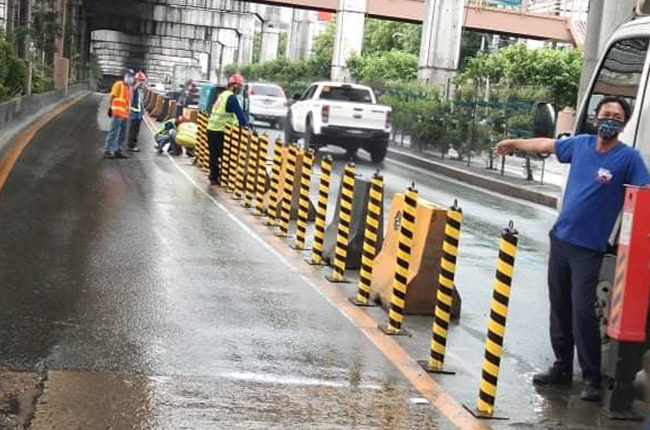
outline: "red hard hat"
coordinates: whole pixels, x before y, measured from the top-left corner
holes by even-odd
[[[229,79],[229,86],[236,85],[240,85],[240,86],[244,84],[244,78],[239,74],[233,74]]]
[[[182,116],[178,116],[176,120],[177,124],[180,124],[185,122],[189,122],[189,118],[186,117],[186,116],[180,115]]]

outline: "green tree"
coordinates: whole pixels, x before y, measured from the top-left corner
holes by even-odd
[[[23,91],[27,76],[27,67],[24,61],[16,57],[14,50],[12,41],[2,34],[0,34],[0,100],[11,98],[19,94]]]
[[[399,81],[397,80],[408,81],[413,80],[417,78],[418,64],[418,57],[413,54],[394,50],[394,51],[371,54],[362,56],[356,55],[347,61],[347,65],[352,76],[359,81],[364,82],[381,81]]]
[[[387,52],[395,50],[416,55],[418,54],[421,37],[422,25],[403,23],[393,21],[374,19],[367,19],[365,23],[363,49],[363,55]]]

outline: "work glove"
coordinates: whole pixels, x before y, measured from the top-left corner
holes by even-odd
[[[112,107],[111,109],[109,106],[108,111],[107,113],[109,118],[112,118]]]

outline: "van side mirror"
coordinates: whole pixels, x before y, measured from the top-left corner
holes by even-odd
[[[536,104],[534,114],[534,120],[533,131],[534,137],[538,137],[553,138],[555,134],[555,111],[552,105],[548,103],[541,102]]]

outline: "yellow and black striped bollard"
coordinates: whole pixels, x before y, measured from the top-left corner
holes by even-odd
[[[201,152],[199,162],[199,167],[203,170],[209,167],[209,162],[206,162],[209,156],[209,150],[207,142],[207,128],[208,118],[205,113],[199,113],[197,117],[197,138],[198,142],[201,147]]]
[[[327,209],[333,161],[331,156],[327,155],[321,159],[321,175],[319,185],[318,203],[316,209],[316,216],[314,230],[314,235],[312,247],[312,254],[311,259],[304,259],[309,265],[324,265],[322,252],[323,252],[325,233]]]
[[[248,208],[252,207],[256,184],[256,179],[259,151],[259,138],[257,134],[253,132],[250,136],[250,150],[249,161],[247,166],[245,179],[246,183],[246,190],[244,206]]]
[[[507,419],[507,417],[495,416],[495,404],[500,366],[502,356],[508,310],[518,239],[518,233],[514,228],[512,220],[508,227],[503,230],[499,245],[498,263],[494,283],[494,289],[485,347],[485,353],[482,368],[482,375],[476,409],[465,406],[478,418]]]
[[[242,200],[244,193],[244,185],[246,165],[248,156],[249,133],[247,129],[242,129],[241,134],[239,146],[238,162],[236,172],[235,190],[234,192],[233,199],[238,200]]]
[[[406,306],[407,284],[411,252],[414,237],[418,196],[418,192],[413,184],[407,191],[404,196],[404,205],[400,222],[400,231],[396,262],[395,273],[392,286],[393,288],[389,313],[388,325],[380,325],[379,327],[386,335],[405,335],[409,333],[402,328],[404,316],[404,310]]]
[[[275,226],[276,224],[278,202],[280,197],[280,191],[279,186],[280,176],[283,164],[285,162],[285,158],[283,155],[283,148],[281,140],[276,140],[274,147],[274,155],[272,167],[270,186],[269,200],[267,212],[268,217],[265,224],[270,227]]]
[[[241,129],[237,126],[233,126],[233,131],[231,137],[231,145],[229,157],[228,176],[228,193],[234,193],[236,185],[236,175],[240,149]]]
[[[223,149],[222,153],[220,167],[220,179],[219,177],[221,187],[227,187],[228,181],[228,176],[230,160],[230,153],[232,133],[233,129],[232,129],[231,125],[227,124],[224,133]]]
[[[337,231],[337,237],[334,260],[332,266],[333,267],[332,274],[325,278],[334,283],[345,283],[349,282],[345,277],[345,273],[347,261],[347,251],[349,243],[349,239],[352,215],[352,208],[355,184],[355,174],[356,168],[353,163],[349,163],[345,168],[342,180],[341,200],[339,214],[339,221]]]
[[[296,239],[294,245],[290,247],[296,250],[308,250],[305,246],[306,237],[309,214],[311,176],[315,157],[315,152],[311,149],[306,149],[304,153],[302,161],[302,169],[300,189],[300,195],[298,211],[298,216],[296,226]]]
[[[359,284],[356,297],[349,300],[357,306],[376,306],[369,301],[372,279],[373,265],[377,250],[379,229],[380,223],[384,221],[381,218],[381,207],[383,199],[383,178],[377,171],[373,176],[369,195],[364,236]]]
[[[276,236],[283,237],[288,237],[289,227],[293,197],[294,182],[296,174],[296,168],[298,152],[296,145],[289,145],[288,151],[287,164],[284,181],[284,188],[281,201],[280,220],[279,226],[281,231]]]
[[[269,141],[269,136],[265,134],[259,139],[259,148],[257,169],[256,176],[257,179],[256,184],[256,199],[254,215],[257,216],[263,216],[266,214],[264,206],[264,201],[266,190],[267,166],[267,157]]]
[[[454,374],[455,372],[444,369],[444,363],[448,333],[451,317],[455,284],[454,283],[462,218],[462,211],[455,201],[453,206],[447,210],[446,222],[442,254],[440,264],[438,287],[434,312],[434,321],[432,325],[432,336],[430,344],[430,354],[427,361],[419,363],[429,372],[436,373]]]
[[[197,123],[197,130],[196,141],[194,151],[194,160],[193,164],[199,168],[201,168],[201,162],[202,158],[201,156],[203,148],[202,147],[202,143],[201,132],[200,121],[198,125]]]

